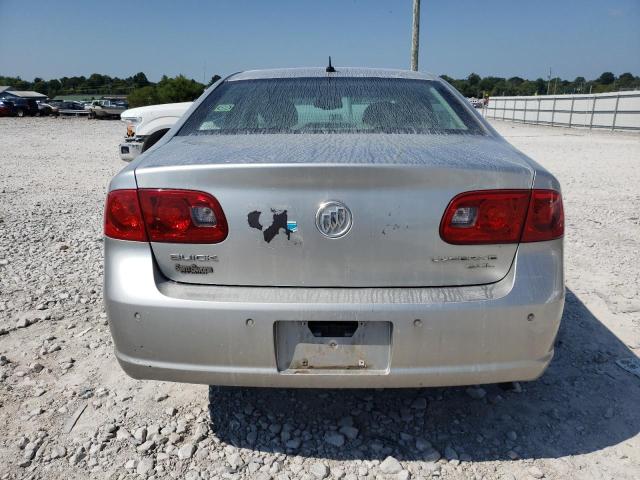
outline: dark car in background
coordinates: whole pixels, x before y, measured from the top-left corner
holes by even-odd
[[[63,101],[53,105],[58,107],[58,113],[61,115],[87,115],[88,113],[84,106],[81,102],[71,101]]]
[[[39,101],[37,103],[39,111],[39,115],[42,116],[57,116],[59,115],[59,111],[58,107],[49,103]]]
[[[38,115],[39,111],[38,105],[35,99],[13,98],[9,98],[5,97],[0,99],[11,111],[10,116],[16,116],[20,117],[29,116],[33,116]]]
[[[8,103],[3,100],[0,100],[0,117],[4,117],[13,116],[13,109],[12,105]]]
[[[57,108],[55,109],[60,109],[60,107],[64,102],[61,100],[50,100],[46,103],[49,104],[51,106]]]

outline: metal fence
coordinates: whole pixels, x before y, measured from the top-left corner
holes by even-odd
[[[617,130],[640,131],[640,91],[596,94],[532,96],[512,97],[492,97],[482,111],[486,118],[543,125]]]

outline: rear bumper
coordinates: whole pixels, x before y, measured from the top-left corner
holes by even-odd
[[[286,387],[344,388],[446,386],[534,379],[542,374],[553,356],[553,346],[564,304],[563,253],[562,240],[521,245],[511,270],[505,278],[491,285],[440,288],[302,288],[201,286],[181,284],[166,280],[158,271],[148,244],[105,239],[104,296],[117,357],[123,369],[134,378],[220,385]],[[393,332],[389,368],[382,372],[340,370],[280,372],[277,367],[273,325],[279,321],[324,321],[354,320],[362,322],[391,321]]]

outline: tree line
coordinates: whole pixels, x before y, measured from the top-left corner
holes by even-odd
[[[99,96],[106,95],[126,95],[131,107],[155,104],[192,101],[202,94],[205,88],[214,83],[221,77],[215,74],[207,85],[181,75],[171,78],[163,76],[159,82],[151,82],[142,71],[132,76],[125,78],[120,78],[94,73],[89,76],[62,77],[58,79],[45,80],[37,77],[32,82],[15,77],[0,76],[0,85],[13,87],[17,90],[33,90],[53,98],[58,95],[82,94]]]
[[[207,86],[192,79],[188,79],[181,74],[174,78],[169,78],[164,75],[157,84],[151,84],[134,89],[127,97],[129,105],[131,107],[169,103],[192,101],[199,97],[207,87],[219,80],[220,76],[214,74]]]
[[[640,89],[640,77],[627,72],[617,76],[611,72],[604,72],[597,79],[587,80],[583,77],[577,77],[572,81],[562,79],[558,77],[547,79],[539,78],[535,80],[529,80],[518,77],[505,78],[492,76],[483,77],[472,72],[466,79],[455,79],[443,74],[442,78],[449,82],[465,96],[480,98],[487,96],[516,96],[554,94],[577,94],[600,93],[615,91],[633,90]]]
[[[88,77],[78,76],[47,80],[36,78],[31,82],[15,77],[0,76],[0,85],[12,86],[17,90],[33,90],[44,94],[51,98],[63,94],[112,95],[127,95],[128,101],[131,107],[155,104],[181,102],[194,100],[209,86],[219,79],[215,74],[207,85],[181,75],[171,78],[163,76],[159,82],[150,82],[142,71],[128,78],[120,78],[94,73]],[[446,75],[441,76],[466,96],[481,98],[485,96],[587,93],[598,93],[614,91],[640,89],[640,77],[627,72],[617,76],[611,72],[604,72],[597,79],[587,80],[583,77],[577,77],[572,81],[559,78],[529,80],[518,77],[505,78],[492,76],[482,77],[474,72],[464,79],[455,79]]]

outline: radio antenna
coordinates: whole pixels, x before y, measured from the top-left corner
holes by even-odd
[[[329,73],[335,73],[336,71],[334,67],[332,66],[331,57],[330,55],[329,57],[329,63],[327,67],[326,68],[326,72]]]

